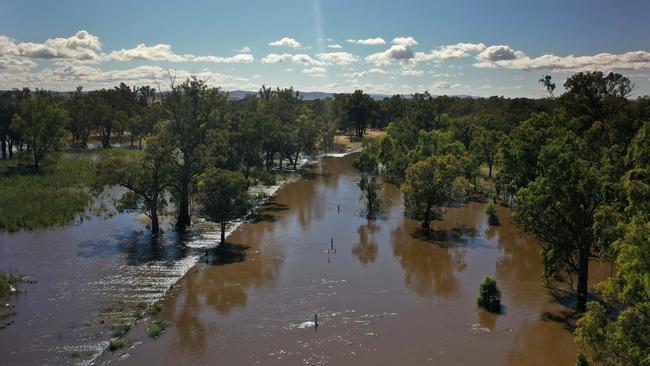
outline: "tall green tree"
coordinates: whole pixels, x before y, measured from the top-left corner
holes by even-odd
[[[176,187],[177,193],[177,211],[178,215],[176,225],[181,231],[191,224],[189,203],[190,195],[190,187],[193,177],[200,173],[204,166],[205,158],[205,139],[209,130],[221,116],[220,112],[227,97],[218,88],[209,88],[205,81],[193,77],[180,84],[171,84],[171,90],[164,100],[163,104],[171,122],[168,127],[170,135],[174,137],[174,144],[181,154],[178,160],[177,181]]]
[[[34,169],[38,169],[42,159],[60,143],[65,131],[64,130],[69,120],[69,114],[62,104],[50,101],[48,98],[41,96],[33,96],[26,99],[21,103],[19,113],[14,115],[12,122],[11,128],[22,136],[29,149],[33,162]]]
[[[130,190],[118,200],[118,211],[132,211],[141,212],[147,215],[151,222],[151,233],[153,237],[160,233],[159,214],[166,206],[167,202],[165,194],[175,183],[173,179],[174,169],[174,161],[177,157],[173,151],[173,144],[162,134],[159,136],[150,138],[143,155],[134,158],[114,157],[102,161],[98,169],[101,184],[119,185]]]
[[[544,245],[542,253],[545,277],[551,279],[564,276],[572,285],[573,275],[577,275],[577,310],[585,311],[588,292],[588,279],[589,259],[595,242],[593,230],[595,215],[602,201],[597,170],[583,158],[583,149],[575,136],[570,134],[554,140],[541,150],[538,165],[541,175],[517,192],[514,218],[527,231],[533,233],[543,241]]]
[[[198,185],[199,189],[199,200],[207,217],[211,220],[219,224],[221,229],[221,245],[225,245],[225,233],[227,225],[229,222],[242,216],[246,213],[248,206],[248,195],[247,193],[248,183],[245,177],[240,172],[236,172],[214,168],[209,168],[200,176]]]
[[[613,209],[614,205],[607,206],[609,212],[600,223],[602,235],[606,242],[611,242],[612,252],[616,254],[616,274],[599,285],[602,301],[591,301],[588,305],[588,312],[577,322],[576,339],[578,345],[590,354],[594,361],[609,365],[650,365],[650,336],[648,332],[650,328],[650,204],[650,127],[650,123],[646,123],[636,134],[628,151],[627,161],[631,169],[623,176],[626,206],[623,215]]]
[[[377,207],[377,198],[380,187],[379,178],[379,166],[377,157],[375,152],[367,149],[360,154],[358,158],[354,160],[353,165],[360,173],[360,179],[358,183],[359,188],[365,193],[365,195],[367,206],[367,216],[372,217]]]
[[[361,139],[370,123],[374,106],[374,102],[370,96],[366,94],[364,94],[362,90],[355,90],[355,92],[351,94],[346,104],[346,114],[347,122],[354,127],[356,137]]]
[[[452,154],[445,154],[447,155],[433,156],[419,161],[409,166],[406,170],[406,174],[404,182],[400,188],[404,194],[407,207],[416,214],[421,214],[423,220],[421,225],[423,229],[429,229],[431,220],[432,210],[437,206],[444,206],[451,202],[454,198],[458,197],[462,187],[464,163],[463,157]]]
[[[478,126],[476,128],[476,133],[472,148],[477,154],[481,162],[488,165],[488,177],[492,178],[492,173],[496,158],[501,137],[501,133],[499,131],[491,130]]]

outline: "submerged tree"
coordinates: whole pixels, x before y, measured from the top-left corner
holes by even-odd
[[[596,170],[583,158],[579,143],[574,136],[569,135],[562,138],[558,138],[542,149],[539,160],[541,175],[517,193],[514,217],[525,229],[539,237],[545,243],[542,253],[545,277],[551,279],[565,275],[572,285],[573,275],[577,273],[577,310],[585,311],[588,292],[588,277],[589,259],[594,243],[593,227],[595,214],[601,202],[601,194]]]
[[[367,207],[367,216],[371,218],[377,207],[376,203],[378,192],[380,188],[379,177],[379,168],[376,154],[366,149],[360,155],[353,163],[353,165],[360,173],[360,181],[357,183],[360,189],[365,192]]]
[[[59,103],[53,102],[43,96],[38,95],[27,98],[21,103],[19,113],[14,115],[11,126],[12,130],[21,135],[28,147],[32,156],[34,169],[38,169],[42,159],[59,144],[64,133],[64,129],[69,120],[69,115],[66,109]]]
[[[152,137],[148,141],[144,154],[135,158],[114,157],[103,161],[99,167],[100,183],[121,186],[130,190],[119,199],[117,207],[119,211],[132,211],[141,212],[147,215],[151,221],[151,231],[152,237],[160,233],[159,214],[166,206],[165,192],[172,187],[174,167],[173,160],[176,158],[172,152],[173,145],[159,137]]]
[[[180,84],[172,84],[172,89],[164,100],[164,106],[171,122],[169,126],[170,135],[174,137],[173,143],[180,153],[178,164],[177,181],[176,188],[177,192],[177,227],[182,230],[191,224],[189,201],[191,180],[203,169],[205,150],[204,142],[209,130],[218,117],[217,110],[225,101],[225,95],[219,89],[209,88],[205,81],[193,77]]]
[[[459,190],[463,185],[462,183],[463,177],[464,159],[454,154],[448,154],[437,157],[433,156],[419,161],[409,166],[406,171],[406,176],[401,188],[405,196],[405,200],[408,207],[416,214],[422,214],[422,229],[429,229],[433,206],[441,206],[445,205],[458,196]]]
[[[209,168],[200,176],[198,185],[199,189],[199,200],[207,217],[211,220],[219,224],[221,228],[221,245],[225,245],[225,232],[227,224],[231,221],[244,215],[248,208],[248,193],[247,195],[248,182],[242,173],[213,168]]]
[[[650,124],[646,123],[637,133],[630,148],[627,160],[632,168],[623,176],[626,206],[624,210],[626,218],[616,215],[617,220],[606,220],[600,223],[606,227],[604,231],[613,248],[612,252],[616,253],[616,274],[600,284],[601,301],[591,301],[588,305],[588,312],[577,322],[576,341],[581,348],[588,350],[594,361],[609,365],[641,365],[650,364],[650,339],[648,332],[650,328],[650,205]]]
[[[501,293],[497,285],[496,280],[488,276],[481,282],[479,289],[479,295],[477,299],[478,305],[491,312],[495,313],[499,313],[501,310]]]

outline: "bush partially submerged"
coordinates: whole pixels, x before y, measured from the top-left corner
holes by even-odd
[[[158,338],[162,332],[163,330],[162,326],[161,325],[157,323],[154,323],[150,325],[148,329],[148,335],[152,338]]]
[[[480,285],[479,292],[479,296],[477,300],[478,305],[491,312],[495,313],[499,313],[501,309],[501,293],[499,289],[495,280],[487,275],[484,279]]]
[[[488,223],[489,225],[493,225],[495,226],[500,224],[499,218],[496,214],[496,208],[494,204],[495,203],[491,203],[489,204],[488,204],[485,210],[486,215],[488,215]]]
[[[109,344],[109,348],[111,351],[115,351],[116,350],[124,347],[125,343],[123,339],[119,338],[113,338],[115,339],[111,339]]]
[[[12,292],[16,291],[16,284],[19,280],[13,275],[0,272],[0,298],[5,298],[9,296]]]

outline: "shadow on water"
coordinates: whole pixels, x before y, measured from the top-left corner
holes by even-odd
[[[225,242],[226,243],[215,248],[207,249],[205,252],[205,262],[211,265],[220,266],[245,261],[246,257],[246,252],[250,247],[246,245]]]
[[[275,197],[273,197],[259,207],[255,213],[250,216],[250,222],[254,223],[265,222],[272,223],[277,221],[281,218],[275,214],[284,211],[289,210],[289,208],[286,204],[277,203]]]
[[[457,228],[437,230],[438,229],[428,229],[416,228],[412,230],[411,235],[412,238],[431,243],[444,247],[462,245],[474,248],[480,247],[482,245],[480,241],[470,240],[477,236],[478,232],[475,228],[470,228],[462,226]]]
[[[327,172],[318,172],[305,170],[300,172],[300,175],[302,179],[309,180],[313,180],[319,178],[327,178],[332,176],[332,174]]]
[[[132,231],[127,233],[121,233],[114,235],[112,239],[88,240],[81,242],[78,246],[77,256],[84,258],[109,258],[118,255],[126,254],[126,265],[140,265],[155,261],[158,262],[173,262],[185,258],[189,253],[190,249],[184,246],[182,241],[177,234],[163,235],[152,237],[149,231]]]

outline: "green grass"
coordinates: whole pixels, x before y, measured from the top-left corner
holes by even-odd
[[[140,152],[132,150],[115,150],[53,154],[38,171],[18,160],[0,161],[0,228],[8,231],[29,230],[40,228],[66,225],[74,221],[78,214],[84,211],[93,199],[90,190],[96,176],[96,161],[110,155],[119,154],[136,154]]]

